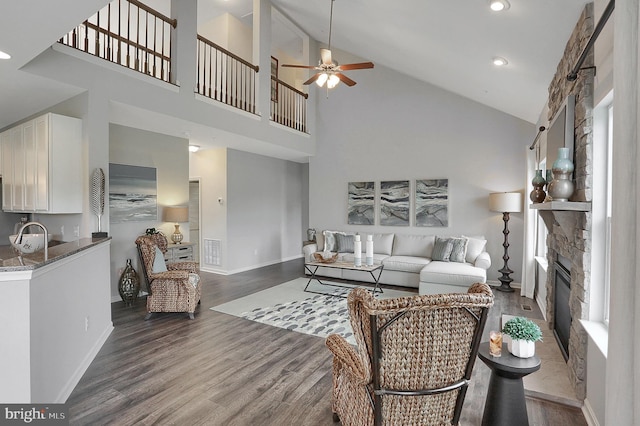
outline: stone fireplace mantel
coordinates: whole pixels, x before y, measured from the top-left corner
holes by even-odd
[[[542,218],[549,232],[553,231],[554,220],[559,225],[564,235],[568,238],[574,235],[575,229],[577,222],[576,213],[587,212],[591,212],[591,202],[570,202],[552,201],[543,203],[533,203],[530,207],[537,210]]]

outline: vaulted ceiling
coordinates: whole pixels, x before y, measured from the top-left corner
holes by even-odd
[[[337,48],[458,94],[530,122],[536,122],[547,98],[547,88],[563,53],[566,42],[587,0],[510,0],[510,9],[499,13],[491,11],[487,0],[400,0],[335,0],[332,45]],[[78,93],[80,89],[18,71],[22,66],[53,44],[62,35],[106,4],[107,0],[32,0],[28,1],[3,1],[0,6],[0,49],[13,55],[10,61],[0,61],[0,129]],[[273,5],[324,47],[328,39],[330,0],[272,0]],[[216,8],[231,7],[247,21],[252,0],[199,0],[199,6]],[[496,56],[506,57],[509,65],[499,68],[494,66],[491,59]]]

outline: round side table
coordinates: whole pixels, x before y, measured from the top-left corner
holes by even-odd
[[[539,357],[535,355],[529,358],[519,358],[514,356],[508,351],[507,344],[503,343],[501,357],[494,357],[489,354],[489,342],[480,343],[478,356],[492,371],[482,421],[482,426],[529,426],[522,377],[539,370],[541,363]]]

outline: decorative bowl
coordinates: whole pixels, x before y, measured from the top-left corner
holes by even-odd
[[[44,249],[45,245],[43,233],[37,233],[33,234],[23,234],[19,242],[15,242],[17,235],[10,235],[9,240],[11,245],[22,253],[33,253],[40,250]],[[48,241],[51,241],[53,235],[49,234],[48,237]]]
[[[313,255],[316,262],[325,263],[332,263],[336,262],[338,257],[338,253],[336,253],[329,257],[324,257],[322,253],[314,253]]]

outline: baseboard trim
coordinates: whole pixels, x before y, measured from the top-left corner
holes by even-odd
[[[293,256],[279,259],[248,266],[231,270],[226,270],[203,267],[201,264],[201,271],[223,275],[231,275],[256,269],[268,266],[297,259],[303,258],[305,256],[302,254]]]
[[[601,425],[599,423],[595,412],[590,404],[588,399],[585,399],[582,407],[582,411],[588,426],[597,426]]]

